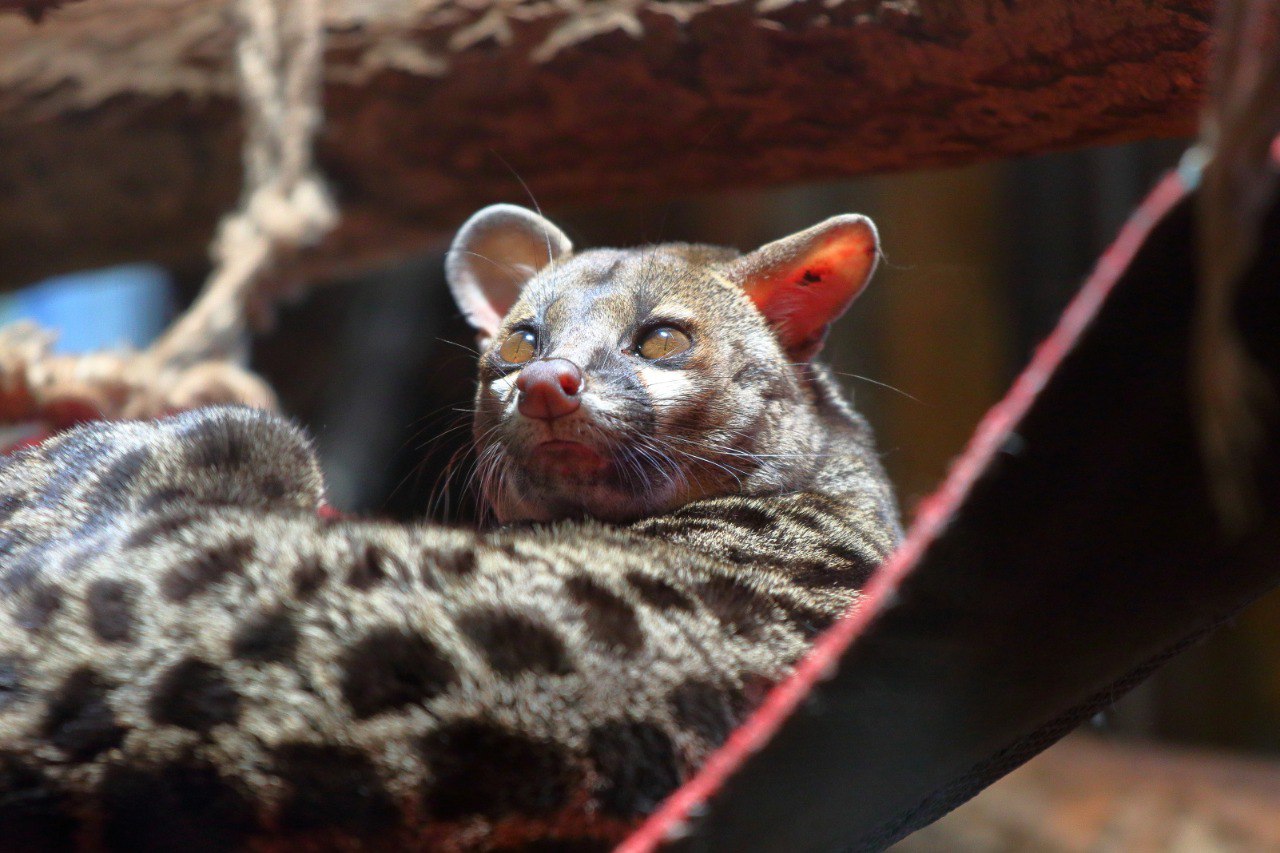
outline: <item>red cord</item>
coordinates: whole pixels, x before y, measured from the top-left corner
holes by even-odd
[[[901,547],[874,573],[857,605],[821,637],[789,677],[774,688],[759,707],[708,760],[698,773],[672,794],[635,832],[617,847],[615,853],[648,853],[686,833],[688,817],[706,803],[753,753],[765,745],[819,681],[834,674],[841,656],[880,612],[892,605],[898,585],[914,568],[964,500],[972,486],[997,453],[1099,309],[1154,227],[1189,190],[1177,173],[1169,173],[1129,219],[1062,316],[1055,330],[1038,348],[1032,360],[1003,399],[984,416],[963,454],[954,462],[942,485],[920,505],[917,517]]]

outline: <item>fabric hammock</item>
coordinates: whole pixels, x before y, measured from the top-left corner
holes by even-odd
[[[1200,172],[1194,166],[1166,177],[1132,218],[1005,399],[991,410],[941,488],[925,503],[903,547],[874,577],[859,608],[817,642],[815,649],[706,765],[618,850],[625,853],[655,850],[728,851],[879,850],[946,813],[1065,735],[1280,580],[1280,430],[1273,418],[1257,473],[1265,511],[1238,536],[1224,533],[1201,451],[1192,392],[1192,354],[1198,293],[1194,200]],[[1263,240],[1237,291],[1240,336],[1274,383],[1280,370],[1280,239]],[[1280,236],[1280,208],[1271,207],[1263,233]]]
[[[674,794],[619,850],[791,851],[880,849],[953,808],[1051,744],[1280,580],[1280,430],[1273,418],[1255,469],[1263,511],[1242,530],[1223,532],[1209,467],[1204,466],[1193,394],[1193,343],[1200,313],[1193,205],[1198,169],[1167,177],[1135,215],[1007,398],[994,408],[938,493],[926,504],[902,549],[878,572],[859,608],[825,635],[806,659],[692,780]],[[247,156],[251,184],[220,242],[220,288],[151,354],[105,363],[97,376],[66,362],[66,384],[94,400],[124,400],[124,414],[147,414],[192,396],[182,374],[201,358],[235,349],[252,284],[280,244],[311,240],[331,223],[331,212],[310,171],[309,140],[319,120],[317,101],[321,31],[316,2],[264,4],[243,0],[242,61],[247,103],[268,157]],[[1274,388],[1280,373],[1280,239],[1262,240],[1235,292],[1238,332]],[[197,377],[202,400],[213,390],[239,399],[262,390],[228,366],[219,375]],[[26,378],[32,363],[50,373],[44,341],[33,338],[12,374]],[[64,399],[35,400],[29,389],[60,385],[30,382],[12,397],[37,402],[45,415]],[[1224,44],[1236,46],[1252,17],[1228,18]],[[291,78],[265,60],[293,41]],[[288,93],[296,92],[292,122],[274,120]],[[1272,207],[1263,232],[1280,237],[1280,209]],[[293,14],[282,28],[269,13],[276,8]],[[155,376],[167,377],[166,394],[154,394]],[[271,148],[273,133],[290,143]]]
[[[1168,176],[1141,206],[1008,395],[989,413],[941,488],[924,505],[902,548],[874,576],[858,609],[819,640],[811,653],[694,777],[618,848],[623,853],[655,850],[734,851],[878,850],[936,819],[1052,744],[1280,580],[1280,430],[1273,420],[1258,471],[1266,512],[1246,533],[1224,534],[1202,455],[1192,394],[1192,345],[1198,298],[1193,208],[1198,171]],[[1263,240],[1239,290],[1240,334],[1273,382],[1280,374],[1280,240]],[[1265,233],[1280,234],[1280,205],[1267,216]]]

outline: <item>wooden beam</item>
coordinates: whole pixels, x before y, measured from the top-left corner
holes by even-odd
[[[940,821],[917,832],[892,848],[893,853],[969,853],[994,850],[1274,850],[1280,848],[1280,764],[1269,760],[1175,747],[1073,736],[1043,753]]]
[[[19,12],[24,14],[33,21],[39,22],[46,13],[70,2],[76,2],[76,0],[0,0],[0,13],[9,12]]]
[[[1192,133],[1201,96],[1211,0],[1097,0],[1010,4],[996,0],[703,0],[675,3],[652,0],[551,0],[471,5],[422,0],[328,3],[327,118],[318,154],[344,209],[344,224],[301,273],[333,272],[426,247],[481,203],[524,198],[515,171],[549,209],[659,199],[704,189],[760,185],[972,162],[1084,145]],[[142,258],[182,264],[201,257],[217,216],[236,200],[240,179],[230,0],[87,0],[62,6],[6,0],[0,8],[0,284],[10,286],[53,271]],[[39,24],[14,10],[45,10]]]

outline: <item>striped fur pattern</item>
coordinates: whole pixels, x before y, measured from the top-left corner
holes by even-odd
[[[864,425],[823,368],[806,364],[794,376],[823,464],[805,477],[805,488],[702,497],[642,518],[611,523],[578,517],[481,531],[320,518],[324,485],[308,438],[278,417],[240,409],[208,409],[155,422],[88,425],[2,460],[0,471],[0,831],[5,850],[272,850],[276,849],[605,850],[693,771],[830,622],[856,602],[859,588],[899,537],[894,505]]]

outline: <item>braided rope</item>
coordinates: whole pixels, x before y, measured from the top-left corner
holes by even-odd
[[[235,0],[238,28],[236,63],[245,125],[243,193],[238,207],[221,220],[211,251],[214,267],[197,301],[149,348],[140,352],[116,351],[74,356],[52,354],[55,335],[26,322],[0,329],[0,421],[44,420],[55,426],[87,418],[138,418],[215,403],[236,402],[263,408],[275,408],[275,395],[263,381],[237,364],[247,335],[247,318],[257,284],[287,250],[316,242],[336,223],[336,211],[312,162],[313,139],[323,119],[320,103],[324,35],[320,0]]]

